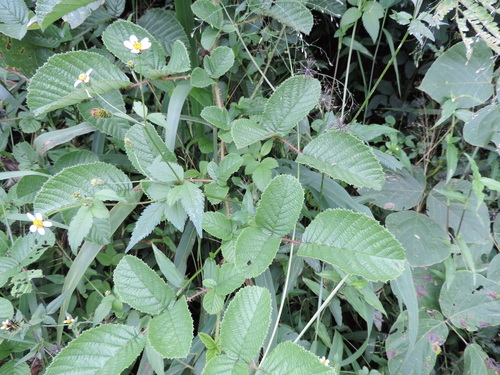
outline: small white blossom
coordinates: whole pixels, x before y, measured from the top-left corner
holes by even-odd
[[[65,324],[70,324],[75,322],[75,318],[74,320],[71,316],[67,316],[65,320],[64,321]]]
[[[41,213],[37,213],[34,215],[30,213],[27,213],[28,218],[34,223],[30,226],[30,231],[33,232],[37,232],[41,235],[45,235],[45,231],[44,227],[51,227],[52,223],[49,221],[44,221]]]
[[[328,366],[330,362],[330,360],[325,358],[324,356],[320,358],[320,362],[323,364],[327,365]]]
[[[2,322],[2,326],[0,328],[2,330],[8,330],[9,324],[10,324],[10,320],[6,320]]]
[[[80,74],[74,84],[74,87],[77,87],[79,84],[84,83],[88,83],[90,80],[90,75],[93,70],[92,68],[85,73]]]
[[[144,50],[149,49],[152,45],[148,38],[143,38],[140,42],[136,35],[131,35],[129,39],[123,42],[124,46],[129,49],[132,53],[137,54],[143,51]]]

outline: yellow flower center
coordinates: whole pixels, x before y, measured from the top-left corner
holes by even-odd
[[[134,43],[133,44],[133,48],[137,50],[142,50],[142,43],[140,42],[136,42]]]
[[[34,225],[39,228],[43,227],[43,221],[41,220],[34,220],[33,222],[33,226]]]
[[[83,73],[84,74],[80,74],[78,78],[79,81],[84,82],[86,80],[87,76],[87,74]]]

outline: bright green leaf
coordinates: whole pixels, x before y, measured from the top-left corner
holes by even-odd
[[[233,233],[233,222],[223,214],[219,212],[206,212],[203,216],[203,229],[213,236],[223,240],[228,240],[232,237]]]
[[[136,223],[132,235],[125,251],[127,252],[135,245],[141,240],[151,233],[161,221],[166,203],[164,200],[159,202],[154,202],[150,204],[144,209]]]
[[[231,48],[224,46],[219,46],[208,55],[204,59],[204,67],[210,77],[216,79],[220,77],[225,73],[233,66],[235,58],[234,54]]]
[[[38,20],[38,22],[43,30],[47,28],[48,26],[68,13],[73,11],[77,9],[94,1],[95,0],[39,0],[36,4],[36,13]]]

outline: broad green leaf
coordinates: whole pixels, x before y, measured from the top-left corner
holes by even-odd
[[[483,103],[493,95],[493,87],[491,83],[493,75],[493,66],[490,62],[492,55],[491,49],[483,41],[479,41],[473,45],[473,52],[469,60],[466,56],[466,48],[463,42],[458,43],[452,47],[435,60],[427,72],[419,88],[429,94],[433,99],[442,104],[448,99],[456,99],[458,108],[467,108],[479,105]]]
[[[311,8],[321,12],[326,13],[332,16],[336,17],[340,17],[346,10],[346,6],[345,2],[341,1],[337,2],[333,2],[329,0],[306,0],[306,5]]]
[[[299,182],[295,177],[288,175],[281,175],[274,178],[264,191],[256,213],[255,222],[262,231],[277,236],[283,236],[288,235],[293,228],[298,219],[304,200],[304,192]]]
[[[439,299],[443,314],[457,327],[469,331],[476,331],[482,328],[499,325],[500,323],[500,287],[498,283],[488,279],[479,274],[475,274],[469,271],[457,271],[452,282],[446,282],[441,290],[441,294]]]
[[[87,4],[86,4],[62,16],[62,20],[68,23],[71,28],[74,29],[78,27],[84,23],[91,15],[95,11],[99,9],[98,14],[103,15],[105,20],[111,18],[111,15],[102,8],[101,7],[101,1],[97,0]],[[88,21],[92,22],[92,18]]]
[[[0,257],[0,287],[4,286],[8,279],[22,271],[22,269],[18,262],[14,259],[10,257]]]
[[[404,270],[405,256],[404,249],[391,233],[374,220],[364,215],[341,209],[330,209],[317,215],[305,231],[302,238],[302,243],[299,248],[298,255],[322,260],[340,268],[346,272],[361,276],[371,281],[386,281],[397,278]]]
[[[189,182],[185,182],[185,183],[179,186],[178,187],[180,191],[180,201],[184,209],[193,223],[195,227],[199,237],[202,237],[202,227],[204,208],[204,195],[199,187],[194,184]]]
[[[175,303],[175,305],[162,314],[152,319],[148,328],[148,339],[154,349],[165,358],[183,358],[188,355],[191,347],[191,342],[193,339],[193,321],[184,296]]]
[[[168,11],[164,9],[155,8],[149,10],[139,19],[138,24],[152,34],[161,45],[168,56],[173,55],[173,46],[176,41],[181,41],[185,46],[189,46],[189,40],[184,30],[172,11]]]
[[[405,249],[407,258],[410,264],[414,267],[428,266],[442,261],[450,255],[451,251],[451,247],[448,234],[435,222],[427,216],[413,211],[407,211],[405,212],[394,213],[387,216],[385,223],[387,228],[401,243]]]
[[[165,143],[160,137],[153,126],[149,124],[143,125],[136,124],[125,134],[125,146],[128,157],[136,169],[144,175],[153,178],[150,174],[148,169],[159,155],[161,155],[163,161],[176,162],[176,157],[168,148]]]
[[[29,9],[28,8],[23,0],[0,0],[0,33],[2,33],[13,38],[20,40],[25,36],[27,31],[26,27],[29,21],[28,14]]]
[[[194,87],[201,88],[203,88],[212,84],[216,83],[216,81],[211,78],[205,70],[199,67],[195,67],[197,68],[194,68],[191,74],[190,80],[190,84]]]
[[[167,280],[169,282],[173,285],[178,288],[182,287],[184,280],[184,276],[180,273],[171,260],[152,243],[152,248],[153,248],[156,261],[162,273]]]
[[[149,175],[153,177],[154,180],[168,184],[178,183],[184,179],[184,172],[183,168],[179,165],[175,163],[169,162],[167,163],[162,161],[158,158],[156,158],[152,165],[148,167]]]
[[[239,150],[240,149],[272,135],[272,132],[265,130],[259,125],[252,120],[243,118],[242,119],[238,119],[232,122],[231,127],[231,131],[234,142]]]
[[[223,309],[224,305],[224,296],[220,296],[222,295],[215,293],[215,289],[211,289],[204,295],[203,300],[203,307],[207,313],[214,315],[218,313]]]
[[[106,324],[86,331],[71,342],[56,356],[50,366],[47,368],[46,375],[73,375],[76,373],[88,375],[119,374],[129,366],[137,357],[142,351],[145,345],[146,339],[145,335],[141,334],[135,327],[119,324]]]
[[[84,51],[75,51],[52,56],[42,67],[41,66],[33,77],[28,88],[27,102],[34,115],[39,115],[89,99],[88,94],[95,96],[130,85],[130,81],[120,69],[105,57],[96,53]],[[83,83],[75,87],[74,85],[80,75],[85,73],[91,69],[93,69],[90,75],[90,81],[87,85]]]
[[[36,269],[38,270],[24,270],[20,273],[12,277],[11,281],[12,287],[10,293],[14,298],[18,298],[24,294],[31,293],[33,288],[32,279],[37,278],[43,278],[42,270]]]
[[[140,311],[150,314],[155,315],[160,313],[167,308],[174,298],[174,292],[158,275],[141,260],[134,256],[126,255],[121,260],[115,270],[113,278],[117,294],[121,297],[121,299],[132,307]]]
[[[283,24],[303,33],[308,34],[311,32],[314,22],[312,13],[304,6],[302,1],[296,0],[277,0],[271,8],[263,11],[264,14],[274,18]]]
[[[102,35],[103,41],[107,49],[117,57],[125,64],[131,65],[135,71],[149,78],[155,78],[163,74],[152,74],[151,71],[160,70],[165,68],[165,53],[163,49],[153,36],[143,28],[131,22],[123,20],[117,20],[106,28]],[[139,53],[132,53],[124,44],[125,41],[129,41],[132,35],[135,35],[141,42],[144,38],[148,38],[151,44],[151,47]]]
[[[488,366],[490,360],[488,356],[478,344],[472,343],[467,346],[464,353],[464,375],[497,375],[498,371],[493,367]]]
[[[74,206],[86,197],[94,197],[97,192],[103,189],[110,189],[125,197],[131,195],[132,185],[129,179],[122,171],[110,164],[98,162],[99,163],[85,164],[67,168],[53,176],[45,183],[35,199],[34,205],[35,211],[44,214],[57,211],[70,206]]]
[[[21,363],[20,364],[18,360],[12,360],[3,364],[1,368],[0,369],[0,375],[24,375],[31,374],[31,371],[27,363]]]
[[[217,284],[214,289],[217,294],[222,295],[227,295],[233,292],[244,283],[245,277],[236,266],[234,263],[223,263],[216,271],[217,275],[216,278]]]
[[[68,235],[68,241],[71,248],[74,254],[78,253],[77,252],[77,248],[80,246],[84,239],[89,233],[93,223],[93,218],[91,210],[89,206],[83,206],[79,208],[77,214],[73,218],[69,226]]]
[[[490,221],[487,208],[483,201],[478,208],[478,202],[474,193],[469,195],[471,187],[471,183],[463,180],[456,180],[452,179],[449,185],[450,191],[460,193],[465,197],[470,196],[466,202],[461,202],[454,199],[450,200],[446,196],[442,194],[446,188],[444,181],[435,186],[428,196],[427,201],[427,212],[430,218],[436,221],[445,231],[449,227],[453,228],[455,236],[462,233],[462,239],[467,243],[473,243],[484,244],[489,242],[490,232]]]
[[[267,334],[271,318],[271,296],[267,289],[255,286],[242,288],[236,295],[229,305],[226,311],[221,325],[220,340],[222,349],[230,356],[249,362],[257,356]]]
[[[463,135],[465,140],[472,145],[484,147],[488,145],[492,142],[497,145],[500,144],[500,105],[496,104],[489,105],[477,111],[467,123],[466,121],[463,131]]]
[[[303,348],[303,347],[289,341],[285,341],[277,345],[269,355],[265,359],[256,375],[278,374],[296,375],[313,374],[336,375],[339,373],[333,368],[320,362],[320,358]]]
[[[39,67],[45,63],[49,57],[53,55],[52,51],[46,48],[41,48],[28,42],[26,38],[19,40],[13,39],[3,34],[0,29],[0,65],[4,67],[8,67],[15,69],[28,77],[31,77]],[[21,105],[7,90],[1,90],[3,95],[7,96],[9,101],[16,103],[17,107]],[[21,34],[23,30],[14,30],[17,36]]]
[[[409,338],[407,334],[408,320],[408,313],[404,311],[391,328],[391,332],[386,341],[386,351],[389,362],[389,374],[397,374],[428,375],[433,370],[437,355],[441,352],[441,347],[445,342],[448,335],[448,329],[441,315],[438,311],[430,311],[430,315],[427,311],[420,311],[418,332],[416,341],[414,345],[410,347]]]
[[[296,76],[288,79],[280,85],[267,101],[262,118],[262,128],[273,134],[284,136],[288,134],[297,123],[305,116],[317,105],[321,91],[321,85],[319,81],[313,78],[301,76]]]
[[[48,26],[68,13],[73,11],[83,6],[95,1],[96,0],[40,0],[36,2],[36,9],[35,9],[39,24],[44,31]]]
[[[382,18],[384,14],[384,10],[382,6],[378,2],[372,1],[367,1],[363,6],[363,13],[362,18],[363,26],[370,36],[373,42],[375,44],[380,30],[380,18]]]
[[[125,8],[125,6],[126,0],[106,0],[105,4],[107,10],[111,15],[115,17],[119,17],[123,12]]]
[[[79,104],[78,107],[79,111],[85,120],[104,133],[114,137],[119,140],[123,140],[125,138],[125,134],[130,127],[129,122],[122,118],[112,115],[117,109],[125,113],[125,104],[122,96],[119,91],[114,90],[100,96],[91,101],[85,101]]]
[[[233,66],[235,58],[234,54],[231,48],[224,46],[219,46],[208,55],[204,59],[204,67],[210,77],[216,79],[220,77],[226,73]]]
[[[188,51],[185,44],[179,40],[173,43],[172,50],[172,54],[169,61],[165,71],[164,75],[169,75],[177,73],[185,72],[191,69],[191,63],[189,57]]]
[[[215,28],[220,29],[222,28],[224,18],[223,11],[221,7],[218,3],[214,3],[210,0],[198,0],[192,4],[191,7],[192,10],[195,15]]]
[[[408,172],[407,168],[403,168],[398,170],[392,170],[386,169],[384,174],[385,183],[381,190],[376,190],[369,188],[362,188],[357,191],[363,198],[363,200],[374,204],[386,210],[397,211],[402,211],[410,209],[420,203],[424,194],[425,185],[425,179],[416,170],[414,174]]]
[[[235,247],[235,262],[238,268],[247,278],[256,277],[266,270],[267,268],[272,262],[279,248],[281,242],[280,238],[264,232],[258,228],[249,227],[244,229],[238,237]]]
[[[379,191],[385,182],[382,168],[371,148],[358,139],[348,133],[337,131],[333,131],[324,134],[318,137],[305,146],[303,153],[299,154],[296,160],[297,162],[309,165],[330,176],[335,179],[339,179],[353,185],[360,187],[370,187]]]
[[[70,152],[60,157],[54,164],[54,169],[56,173],[61,172],[65,168],[71,167],[82,164],[87,164],[94,163],[99,161],[99,157],[94,153],[87,150],[80,149],[73,152]]]
[[[248,366],[246,362],[231,357],[227,355],[219,355],[209,361],[208,362],[201,375],[222,375],[220,374],[229,375],[249,375]]]
[[[347,9],[343,15],[340,21],[340,26],[343,27],[351,25],[355,23],[362,15],[361,10],[357,7],[352,7],[348,9]]]
[[[184,231],[184,226],[187,219],[187,214],[181,203],[182,202],[177,202],[173,205],[165,205],[164,210],[164,214],[166,219],[173,224],[175,228],[182,232]]]
[[[229,240],[233,235],[233,223],[230,219],[220,212],[206,212],[203,216],[203,229],[213,236],[223,240]]]
[[[239,169],[243,162],[243,158],[236,154],[231,153],[225,156],[220,162],[218,166],[214,163],[209,163],[208,170],[209,175],[214,179],[221,184],[225,184],[231,175]]]
[[[223,108],[219,108],[215,106],[204,107],[200,115],[204,119],[213,125],[219,128],[226,130],[230,130],[230,117],[227,109]]]
[[[131,236],[130,241],[125,250],[126,253],[141,240],[151,233],[161,221],[164,214],[164,210],[167,203],[164,201],[160,201],[158,202],[154,202],[148,205],[143,211],[141,215],[137,221]]]
[[[27,235],[17,238],[15,242],[11,245],[10,252],[13,258],[18,262],[21,267],[26,267],[35,262],[43,255],[46,250],[55,245],[55,236],[50,230],[46,230],[46,232],[43,236],[36,233],[31,233]]]
[[[13,317],[14,313],[14,309],[11,302],[8,299],[0,297],[0,319],[3,321],[7,319],[11,319]]]

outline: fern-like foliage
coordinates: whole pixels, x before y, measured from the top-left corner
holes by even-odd
[[[491,49],[498,54],[500,54],[500,29],[495,19],[495,13],[500,14],[496,0],[460,0],[457,2],[453,0],[442,0],[436,8],[434,17],[440,21],[452,10],[456,8],[456,20],[460,34],[467,48],[467,58],[470,58],[472,51],[472,44],[474,40],[471,36],[471,27],[476,36],[484,40]]]

